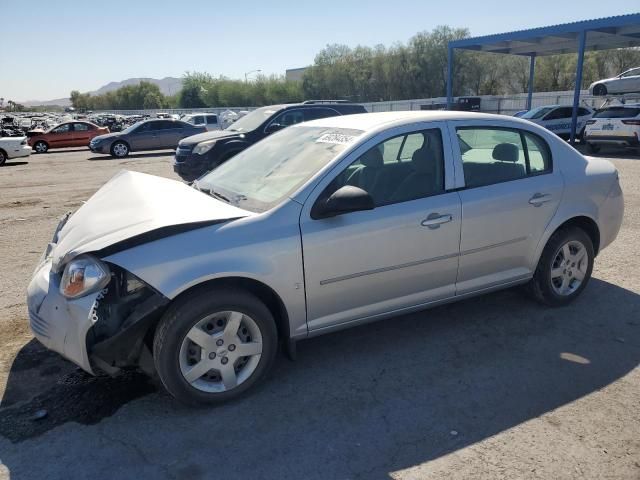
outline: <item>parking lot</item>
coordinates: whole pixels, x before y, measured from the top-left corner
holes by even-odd
[[[584,295],[568,307],[553,310],[534,303],[513,289],[308,340],[299,345],[298,361],[292,362],[280,355],[269,380],[250,395],[222,407],[192,410],[180,405],[144,376],[131,372],[116,378],[91,378],[35,342],[28,329],[25,291],[29,278],[61,215],[78,206],[121,168],[175,178],[171,168],[172,152],[133,153],[123,161],[95,155],[85,149],[69,149],[32,157],[0,167],[0,261],[3,283],[0,299],[0,478],[65,478],[71,468],[75,478],[127,478],[133,471],[138,478],[333,478],[337,479],[414,478],[592,478],[639,479],[640,467],[640,158],[620,154],[611,159],[620,172],[626,202],[624,225],[617,240],[596,259],[593,278]]]

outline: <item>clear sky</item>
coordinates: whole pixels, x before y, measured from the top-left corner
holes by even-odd
[[[373,45],[407,41],[415,33],[442,25],[469,28],[473,36],[516,30],[640,11],[640,0],[539,0],[531,1],[441,0],[291,1],[269,0],[256,1],[172,0],[0,0],[0,19],[3,42],[0,51],[0,97],[21,101],[37,99],[44,100],[67,97],[72,89],[83,91],[94,90],[109,82],[134,77],[179,77],[186,71],[204,71],[233,78],[243,78],[245,72],[259,68],[265,73],[283,74],[285,69],[310,65],[318,51],[330,43]]]

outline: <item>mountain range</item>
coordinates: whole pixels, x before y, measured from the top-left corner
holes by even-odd
[[[168,77],[160,79],[141,77],[143,78],[131,78],[116,82],[110,82],[94,91],[88,92],[92,95],[101,95],[128,85],[137,85],[142,81],[146,81],[158,85],[161,92],[165,95],[172,95],[178,92],[182,86],[182,78]],[[22,102],[17,102],[27,106],[48,106],[57,105],[65,107],[71,105],[70,99],[68,98],[62,98],[44,101],[40,100],[30,100]]]

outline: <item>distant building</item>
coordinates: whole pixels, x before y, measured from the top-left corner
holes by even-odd
[[[308,67],[304,67],[300,68],[286,69],[285,77],[287,81],[302,81],[303,79],[304,72],[306,71]]]

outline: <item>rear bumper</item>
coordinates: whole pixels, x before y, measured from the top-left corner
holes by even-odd
[[[640,146],[640,142],[638,138],[634,135],[601,135],[585,134],[585,139],[588,143],[597,144],[606,144],[627,146],[634,147]]]
[[[60,294],[59,289],[60,275],[51,272],[51,262],[47,261],[36,270],[27,290],[27,302],[29,314],[30,327],[35,337],[47,348],[58,353],[91,374],[94,374],[89,359],[87,348],[87,334],[94,323],[96,303],[101,292],[97,292],[74,300],[67,299]]]
[[[12,148],[7,151],[8,158],[10,159],[26,157],[30,156],[32,152],[32,148],[28,145],[19,145],[18,147]]]
[[[600,229],[600,250],[602,250],[615,240],[618,234],[622,224],[624,212],[624,199],[622,190],[618,179],[613,185],[606,199],[600,209],[599,215],[600,219],[599,223]]]

